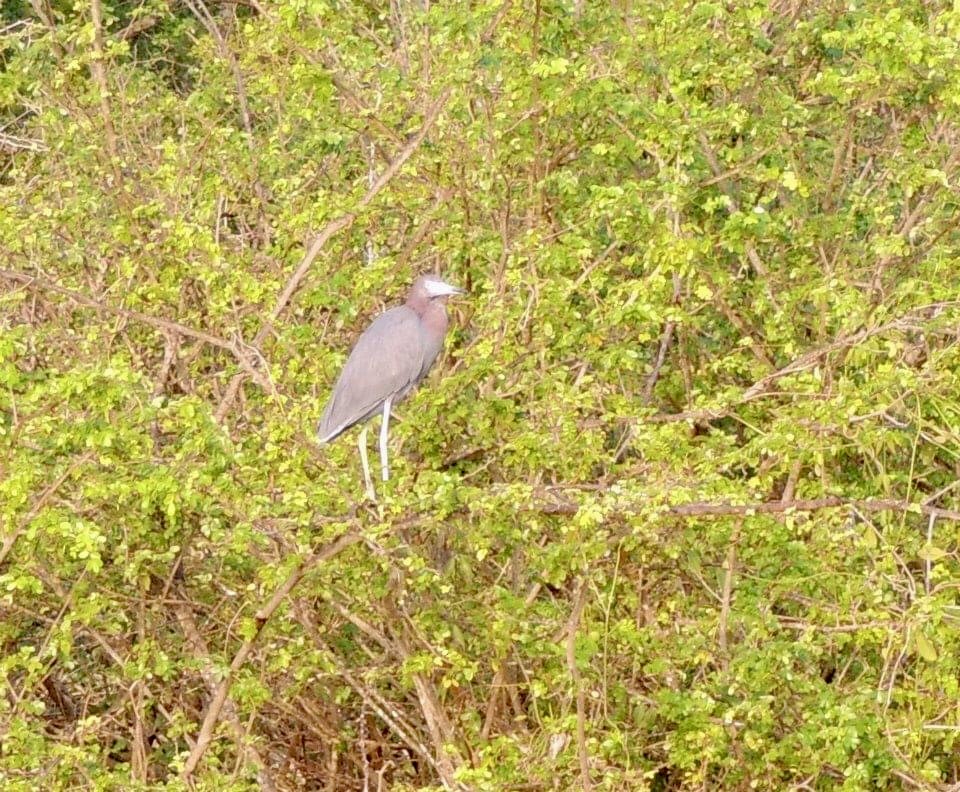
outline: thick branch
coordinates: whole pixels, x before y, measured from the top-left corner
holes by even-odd
[[[118,185],[123,180],[119,165],[117,141],[115,130],[113,126],[109,101],[109,92],[104,64],[105,57],[102,12],[100,0],[91,0],[91,18],[94,34],[93,44],[94,56],[90,65],[90,71],[98,90],[101,117],[104,127],[105,143]]]

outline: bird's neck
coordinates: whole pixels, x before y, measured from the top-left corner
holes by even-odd
[[[429,303],[421,313],[420,311],[421,322],[425,329],[437,334],[441,339],[446,332],[448,324],[448,317],[445,306],[441,300],[436,300]]]
[[[418,316],[422,317],[427,313],[431,306],[431,302],[428,296],[417,293],[410,295],[406,301],[406,305],[414,311]]]

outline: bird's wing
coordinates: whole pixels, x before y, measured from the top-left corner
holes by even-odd
[[[328,442],[353,425],[375,413],[387,398],[404,390],[417,379],[422,368],[423,352],[419,316],[405,305],[388,310],[379,316],[358,339],[346,362],[320,421],[318,435],[320,442]]]

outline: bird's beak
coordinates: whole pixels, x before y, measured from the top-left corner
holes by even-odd
[[[427,291],[431,297],[447,297],[455,295],[460,295],[466,293],[464,289],[452,285],[438,279],[431,279],[426,282],[425,285]]]

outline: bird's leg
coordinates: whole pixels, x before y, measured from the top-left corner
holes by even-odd
[[[381,472],[383,481],[389,481],[388,444],[388,429],[391,409],[392,397],[388,397],[385,401],[383,407],[383,414],[380,431],[379,446],[379,450],[381,462]]]
[[[359,435],[358,444],[362,465],[366,494],[369,499],[375,503],[377,502],[376,494],[372,482],[369,465],[367,450],[367,435],[368,427],[364,426]]]

